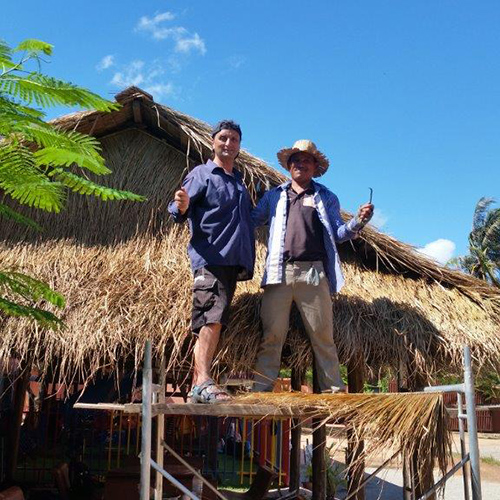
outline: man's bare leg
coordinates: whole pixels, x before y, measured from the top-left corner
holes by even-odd
[[[202,327],[198,335],[198,339],[194,348],[194,362],[193,385],[199,386],[209,379],[211,378],[211,366],[213,358],[220,336],[221,328],[221,324],[209,324]],[[217,395],[215,399],[222,400],[230,399],[224,391]],[[212,393],[212,388],[208,391]]]
[[[193,385],[200,385],[208,379],[211,378],[210,371],[213,358],[220,336],[221,324],[209,324],[202,327],[199,332],[197,341],[194,348],[194,364]]]

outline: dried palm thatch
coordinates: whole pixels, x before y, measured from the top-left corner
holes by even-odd
[[[364,440],[364,451],[359,457],[360,461],[369,460],[388,453],[389,456],[399,451],[404,451],[405,455],[415,457],[418,470],[425,470],[424,464],[437,465],[444,474],[452,456],[451,438],[447,425],[447,416],[443,401],[442,395],[422,393],[388,394],[315,394],[292,393],[256,393],[236,397],[232,404],[271,405],[280,409],[287,409],[296,414],[317,418],[322,423],[326,421],[342,422],[352,439],[354,446]]]
[[[18,356],[32,359],[46,372],[54,362],[61,374],[84,377],[107,365],[112,365],[131,356],[136,364],[141,363],[144,341],[151,337],[158,356],[168,355],[169,369],[178,369],[191,361],[190,351],[185,347],[190,339],[191,273],[185,251],[188,236],[185,228],[173,227],[164,238],[139,237],[111,246],[82,246],[66,241],[49,241],[38,244],[18,244],[13,248],[0,247],[1,261],[44,278],[67,297],[68,306],[63,315],[67,328],[56,332],[40,331],[26,322],[15,320],[3,321],[0,345],[0,359],[15,351]],[[397,370],[399,365],[416,363],[419,369],[431,374],[443,367],[460,366],[462,344],[474,345],[476,359],[482,362],[495,359],[500,340],[487,312],[455,289],[398,276],[371,272],[349,263],[345,268],[348,286],[334,301],[334,335],[344,363],[361,350],[369,367],[390,366]],[[234,304],[231,323],[223,338],[215,362],[221,369],[246,370],[252,368],[260,339],[259,306],[260,290],[258,280],[239,284]],[[289,366],[305,366],[310,364],[309,342],[296,327],[288,338]],[[262,258],[256,275],[261,276]],[[265,249],[259,245],[259,255]]]
[[[67,328],[56,332],[43,331],[24,321],[3,319],[1,323],[0,360],[14,354],[62,377],[88,377],[104,366],[113,366],[127,359],[137,366],[141,363],[144,339],[151,338],[158,357],[167,356],[169,368],[176,369],[190,363],[190,334],[191,274],[186,253],[187,236],[186,227],[175,227],[169,222],[166,206],[187,170],[210,154],[210,133],[206,124],[156,103],[142,91],[132,88],[117,96],[124,107],[108,115],[95,112],[76,113],[57,120],[56,125],[94,134],[100,138],[104,155],[113,173],[109,180],[110,185],[144,194],[149,200],[143,204],[112,203],[105,204],[79,196],[70,197],[65,215],[30,214],[45,228],[44,233],[35,235],[14,225],[3,224],[0,258],[4,264],[44,279],[66,296],[68,305],[63,315]],[[439,266],[404,244],[371,228],[366,228],[359,240],[339,246],[348,284],[334,302],[334,334],[343,363],[362,353],[368,368],[408,366],[431,375],[443,367],[452,368],[461,366],[461,348],[464,343],[471,345],[477,363],[499,366],[500,338],[500,293],[478,280]],[[259,243],[256,279],[240,285],[234,302],[232,322],[222,339],[216,359],[217,368],[235,371],[252,368],[260,337],[259,303],[264,247]],[[253,195],[258,184],[277,184],[285,180],[282,175],[246,152],[241,152],[238,164]],[[286,349],[289,366],[303,366],[310,363],[310,349],[299,327],[293,328]]]

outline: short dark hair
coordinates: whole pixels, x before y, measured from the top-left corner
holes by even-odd
[[[213,127],[212,132],[212,138],[214,138],[216,134],[225,129],[228,130],[232,130],[236,131],[239,135],[241,141],[242,137],[241,126],[232,120],[222,120],[219,122]]]

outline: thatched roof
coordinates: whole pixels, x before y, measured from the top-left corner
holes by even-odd
[[[254,393],[238,396],[231,403],[232,407],[246,406],[250,415],[252,409],[271,408],[275,411],[296,416],[318,418],[320,422],[333,421],[345,425],[346,435],[350,435],[351,445],[354,449],[362,442],[363,451],[358,460],[363,462],[397,453],[416,458],[419,479],[424,477],[427,465],[438,466],[443,475],[447,470],[447,465],[452,458],[451,436],[447,427],[447,414],[441,394],[419,393],[377,394],[307,394],[295,392],[291,393]],[[341,439],[333,451],[338,450],[347,444]],[[356,461],[351,466],[356,466]]]
[[[66,213],[55,216],[40,214],[33,215],[45,228],[44,234],[35,234],[3,221],[0,257],[3,263],[45,279],[66,296],[68,305],[63,315],[67,328],[56,332],[42,331],[21,320],[3,320],[0,344],[0,359],[14,353],[42,365],[56,365],[62,373],[87,375],[100,367],[131,358],[140,364],[144,339],[151,338],[158,354],[167,353],[171,367],[191,358],[186,350],[190,323],[191,279],[186,250],[187,236],[185,227],[172,227],[166,211],[167,203],[188,169],[210,156],[210,133],[206,124],[158,103],[140,89],[130,88],[115,97],[123,106],[113,113],[84,112],[68,115],[53,121],[58,126],[92,134],[100,139],[104,155],[113,173],[106,182],[119,188],[132,190],[149,198],[146,203],[102,202],[80,196],[70,196]],[[462,344],[469,343],[478,362],[499,365],[500,333],[500,292],[482,282],[458,272],[443,268],[406,245],[367,226],[360,239],[340,246],[347,285],[334,302],[334,335],[344,362],[362,351],[368,367],[418,367],[431,374],[443,367],[452,369],[460,365]],[[258,307],[264,248],[260,245],[256,279],[238,286],[231,325],[224,337],[216,360],[233,370],[251,367],[259,341],[260,331]],[[242,151],[237,163],[253,196],[257,185],[277,185],[285,178],[262,161]],[[289,363],[302,365],[310,361],[306,340],[297,331],[290,336],[288,345]]]

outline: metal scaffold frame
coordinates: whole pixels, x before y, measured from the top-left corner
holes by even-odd
[[[470,500],[470,492],[472,492],[472,500],[482,500],[480,473],[480,463],[475,400],[474,379],[472,370],[471,353],[470,347],[464,346],[464,382],[460,384],[427,387],[423,390],[426,392],[440,392],[444,393],[457,392],[457,399],[458,415],[461,455],[461,460],[427,492],[417,500],[425,500],[435,493],[436,490],[461,468],[463,472],[464,496],[464,500]],[[464,421],[467,420],[467,430],[469,437],[469,453],[466,452]],[[466,409],[466,413],[463,412],[463,406],[462,395],[465,395]],[[470,490],[469,487],[469,477],[467,465],[470,461]]]
[[[197,471],[165,443],[163,434],[165,414],[186,414],[189,405],[165,404],[165,365],[160,366],[160,385],[153,384],[152,350],[150,341],[146,341],[143,371],[142,403],[121,405],[104,403],[94,404],[76,403],[75,408],[120,410],[130,413],[142,413],[140,483],[140,500],[150,500],[151,484],[151,467],[156,471],[154,495],[155,500],[162,500],[163,477],[193,500],[200,500],[196,493],[190,490],[163,468],[163,451],[166,450],[193,473],[196,478],[215,493],[221,500],[226,500],[223,494],[219,491]],[[426,492],[417,498],[413,486],[410,491],[405,491],[405,498],[412,500],[426,500],[433,496],[438,489],[459,470],[463,470],[464,500],[482,500],[480,473],[480,465],[475,403],[474,380],[472,370],[470,347],[464,346],[464,382],[460,384],[426,387],[425,392],[457,393],[461,460],[456,464]],[[277,416],[298,417],[288,411],[271,406],[235,405],[222,403],[214,406],[206,405],[196,405],[196,413],[210,416],[246,415],[263,417],[271,415]],[[395,454],[361,482],[355,490],[351,492],[345,500],[351,499],[383,468],[405,450],[398,450]],[[156,448],[156,462],[152,457],[152,417],[158,417]],[[467,452],[464,421],[466,421],[469,438],[469,451]],[[465,396],[466,413],[463,410],[463,396]],[[466,466],[470,464],[470,476]]]

